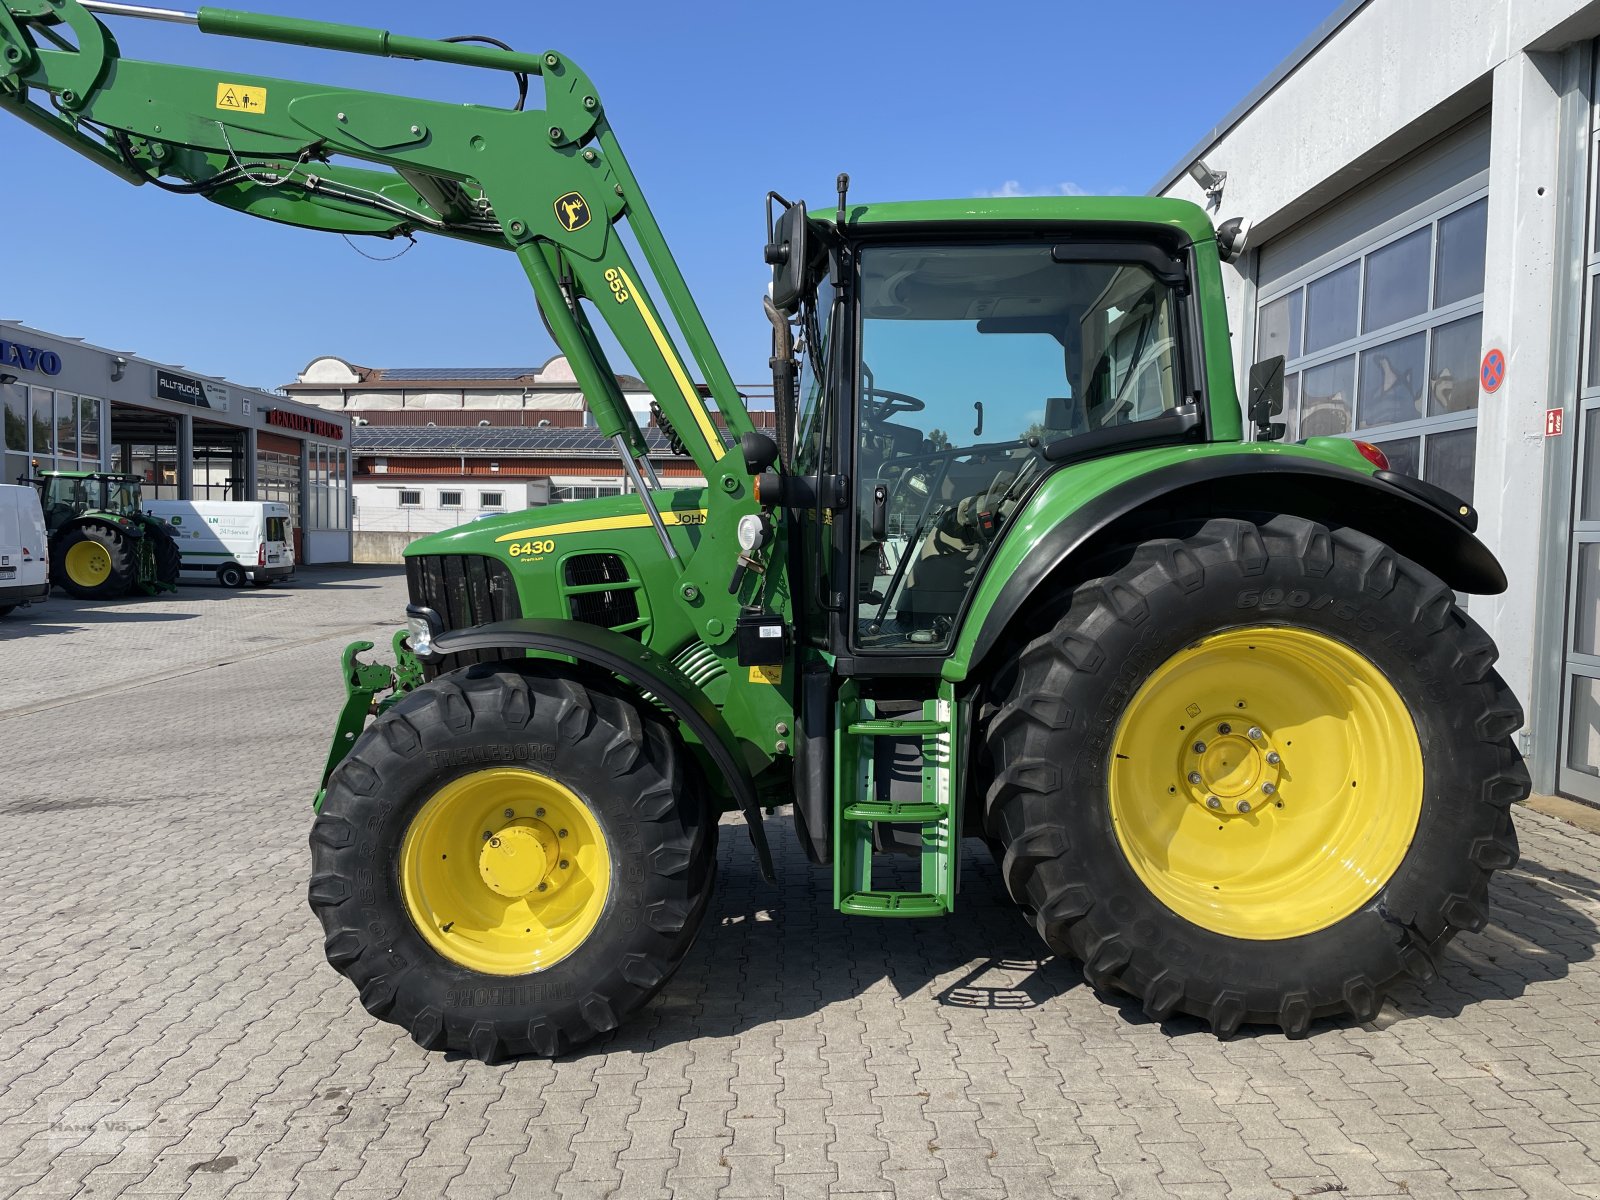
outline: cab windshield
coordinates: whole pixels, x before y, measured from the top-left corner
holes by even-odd
[[[1047,466],[1043,448],[1060,439],[1157,418],[1177,406],[1181,392],[1178,307],[1174,289],[1142,261],[1059,261],[1051,243],[868,247],[860,253],[860,414],[857,451],[856,645],[863,650],[902,651],[947,649],[963,605],[1000,534]]]

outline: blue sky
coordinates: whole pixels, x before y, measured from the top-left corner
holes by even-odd
[[[562,49],[589,72],[737,381],[766,382],[769,331],[759,306],[765,285],[763,196],[770,189],[831,204],[835,174],[849,170],[855,199],[888,200],[1003,194],[1143,192],[1330,13],[1334,0],[1239,0],[1198,8],[1187,0],[950,3],[943,0],[832,5],[763,3],[447,4],[265,0],[262,9],[433,36],[487,33],[527,50]],[[0,116],[0,205],[5,293],[0,316],[258,386],[281,386],[315,356],[332,353],[369,366],[534,365],[555,352],[512,257],[435,238],[392,264],[367,261],[338,238],[256,222],[198,200],[125,185],[17,121]],[[115,20],[123,54],[443,99],[509,103],[515,88],[501,75],[208,38],[189,28]],[[386,242],[364,242],[369,253],[392,253]]]

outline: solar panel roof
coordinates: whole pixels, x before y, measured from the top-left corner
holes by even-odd
[[[384,368],[381,373],[381,379],[422,381],[433,380],[475,380],[494,381],[537,376],[542,368],[536,367],[464,367],[456,368],[434,367],[410,368]]]
[[[542,453],[557,456],[613,456],[616,452],[615,444],[597,429],[504,427],[500,428],[436,428],[405,426],[363,426],[352,430],[352,446],[357,453],[383,453],[432,455],[502,453]],[[668,448],[667,439],[658,429],[645,430],[646,441],[652,453],[665,452]]]

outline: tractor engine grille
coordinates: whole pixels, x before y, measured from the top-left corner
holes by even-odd
[[[596,553],[574,556],[564,563],[564,580],[569,612],[574,620],[617,630],[642,639],[648,624],[641,612],[637,582],[631,578],[625,561],[618,554]]]
[[[444,633],[522,616],[521,604],[508,566],[495,558],[478,555],[433,555],[406,559],[410,603],[435,609],[442,621]],[[428,678],[475,663],[496,661],[506,656],[492,649],[452,655],[424,669]]]

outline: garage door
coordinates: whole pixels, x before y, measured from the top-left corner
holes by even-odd
[[[1350,436],[1380,444],[1397,470],[1420,476],[1470,500],[1473,496],[1487,217],[1489,126],[1487,117],[1471,122],[1261,249],[1258,256],[1253,360],[1286,356],[1285,419],[1290,440],[1313,436]]]

